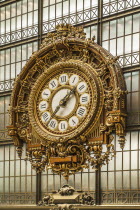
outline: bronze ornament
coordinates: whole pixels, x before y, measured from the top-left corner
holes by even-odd
[[[125,144],[126,102],[126,95],[127,93],[125,83],[121,69],[117,62],[118,57],[113,57],[110,53],[94,42],[94,36],[92,40],[86,38],[85,34],[82,27],[74,27],[68,24],[61,24],[56,27],[56,32],[52,33],[48,33],[39,50],[33,53],[15,81],[12,93],[9,112],[10,116],[10,125],[8,126],[9,134],[12,138],[17,149],[19,156],[21,157],[23,141],[27,143],[27,158],[35,169],[39,172],[45,169],[51,169],[58,174],[62,174],[67,179],[72,174],[89,167],[90,163],[96,170],[98,165],[101,166],[109,161],[115,153],[113,144],[111,143],[113,139],[112,133],[115,132],[119,137],[119,142],[122,150]],[[102,154],[102,145],[106,143],[106,152]],[[59,113],[64,113],[62,118]],[[60,99],[57,99],[58,95],[60,95]],[[71,105],[75,102],[75,106]]]

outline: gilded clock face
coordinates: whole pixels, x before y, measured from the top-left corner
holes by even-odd
[[[59,134],[69,132],[80,126],[90,111],[90,106],[92,102],[91,97],[92,97],[91,92],[90,86],[88,82],[84,76],[83,77],[77,73],[73,71],[66,71],[61,72],[57,73],[59,74],[53,76],[50,80],[47,81],[41,90],[38,97],[37,102],[37,112],[40,123],[43,125],[46,130]]]
[[[92,124],[96,123],[96,117],[101,106],[97,106],[98,102],[98,98],[100,99],[97,88],[99,87],[89,66],[84,66],[82,62],[77,64],[76,62],[61,62],[63,63],[58,63],[46,70],[41,76],[35,84],[31,93],[29,101],[29,115],[31,123],[34,129],[42,138],[50,140],[57,140],[62,137],[65,140],[70,139],[82,134],[83,132],[88,130]]]

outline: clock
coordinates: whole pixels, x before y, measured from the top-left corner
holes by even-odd
[[[21,158],[23,141],[27,143],[27,156],[31,163],[38,173],[47,168],[51,168],[56,174],[62,174],[67,180],[70,175],[87,168],[89,163],[95,168],[109,162],[109,156],[114,152],[114,148],[111,142],[113,138],[111,134],[114,130],[119,137],[119,142],[122,149],[124,147],[125,139],[126,105],[126,90],[125,83],[122,72],[117,62],[117,57],[114,57],[100,46],[94,42],[94,36],[91,40],[86,38],[83,28],[79,27],[74,27],[68,24],[61,24],[56,27],[56,32],[48,33],[42,43],[40,49],[31,56],[18,77],[15,82],[11,97],[10,116],[10,120],[11,124],[8,128],[9,134],[13,139],[14,143],[17,147],[18,154]],[[107,151],[102,153],[103,144],[107,145]]]
[[[48,69],[46,69],[42,76],[38,80],[34,86],[30,96],[29,103],[29,116],[33,126],[37,133],[42,137],[48,140],[54,141],[62,138],[66,140],[74,138],[83,133],[88,131],[92,121],[92,126],[96,120],[97,113],[101,110],[101,106],[97,106],[97,101],[101,102],[100,97],[100,93],[97,93],[99,86],[98,82],[95,77],[92,69],[87,65],[80,62],[78,63],[72,60],[66,62],[60,62],[52,66]]]

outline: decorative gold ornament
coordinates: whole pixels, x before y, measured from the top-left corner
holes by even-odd
[[[13,139],[14,143],[17,148],[19,156],[21,156],[23,142],[27,143],[27,159],[29,159],[33,167],[39,172],[45,169],[51,168],[55,173],[62,174],[67,180],[70,174],[73,174],[89,166],[88,161],[96,170],[98,165],[101,166],[109,161],[115,153],[112,141],[112,132],[116,131],[116,134],[119,135],[119,142],[122,149],[125,143],[126,101],[126,88],[122,72],[117,62],[118,57],[114,57],[108,52],[94,42],[94,36],[91,40],[86,38],[82,27],[74,27],[68,24],[61,24],[56,27],[57,32],[53,33],[48,33],[39,50],[34,52],[15,81],[14,87],[12,92],[10,109],[9,109],[11,124],[8,128],[9,134]],[[102,144],[106,144],[106,153],[102,152]]]

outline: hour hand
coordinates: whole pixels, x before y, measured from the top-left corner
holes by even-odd
[[[51,116],[50,120],[47,122],[47,126],[51,120],[56,114],[59,110],[60,109],[60,105],[58,105],[55,109]]]

